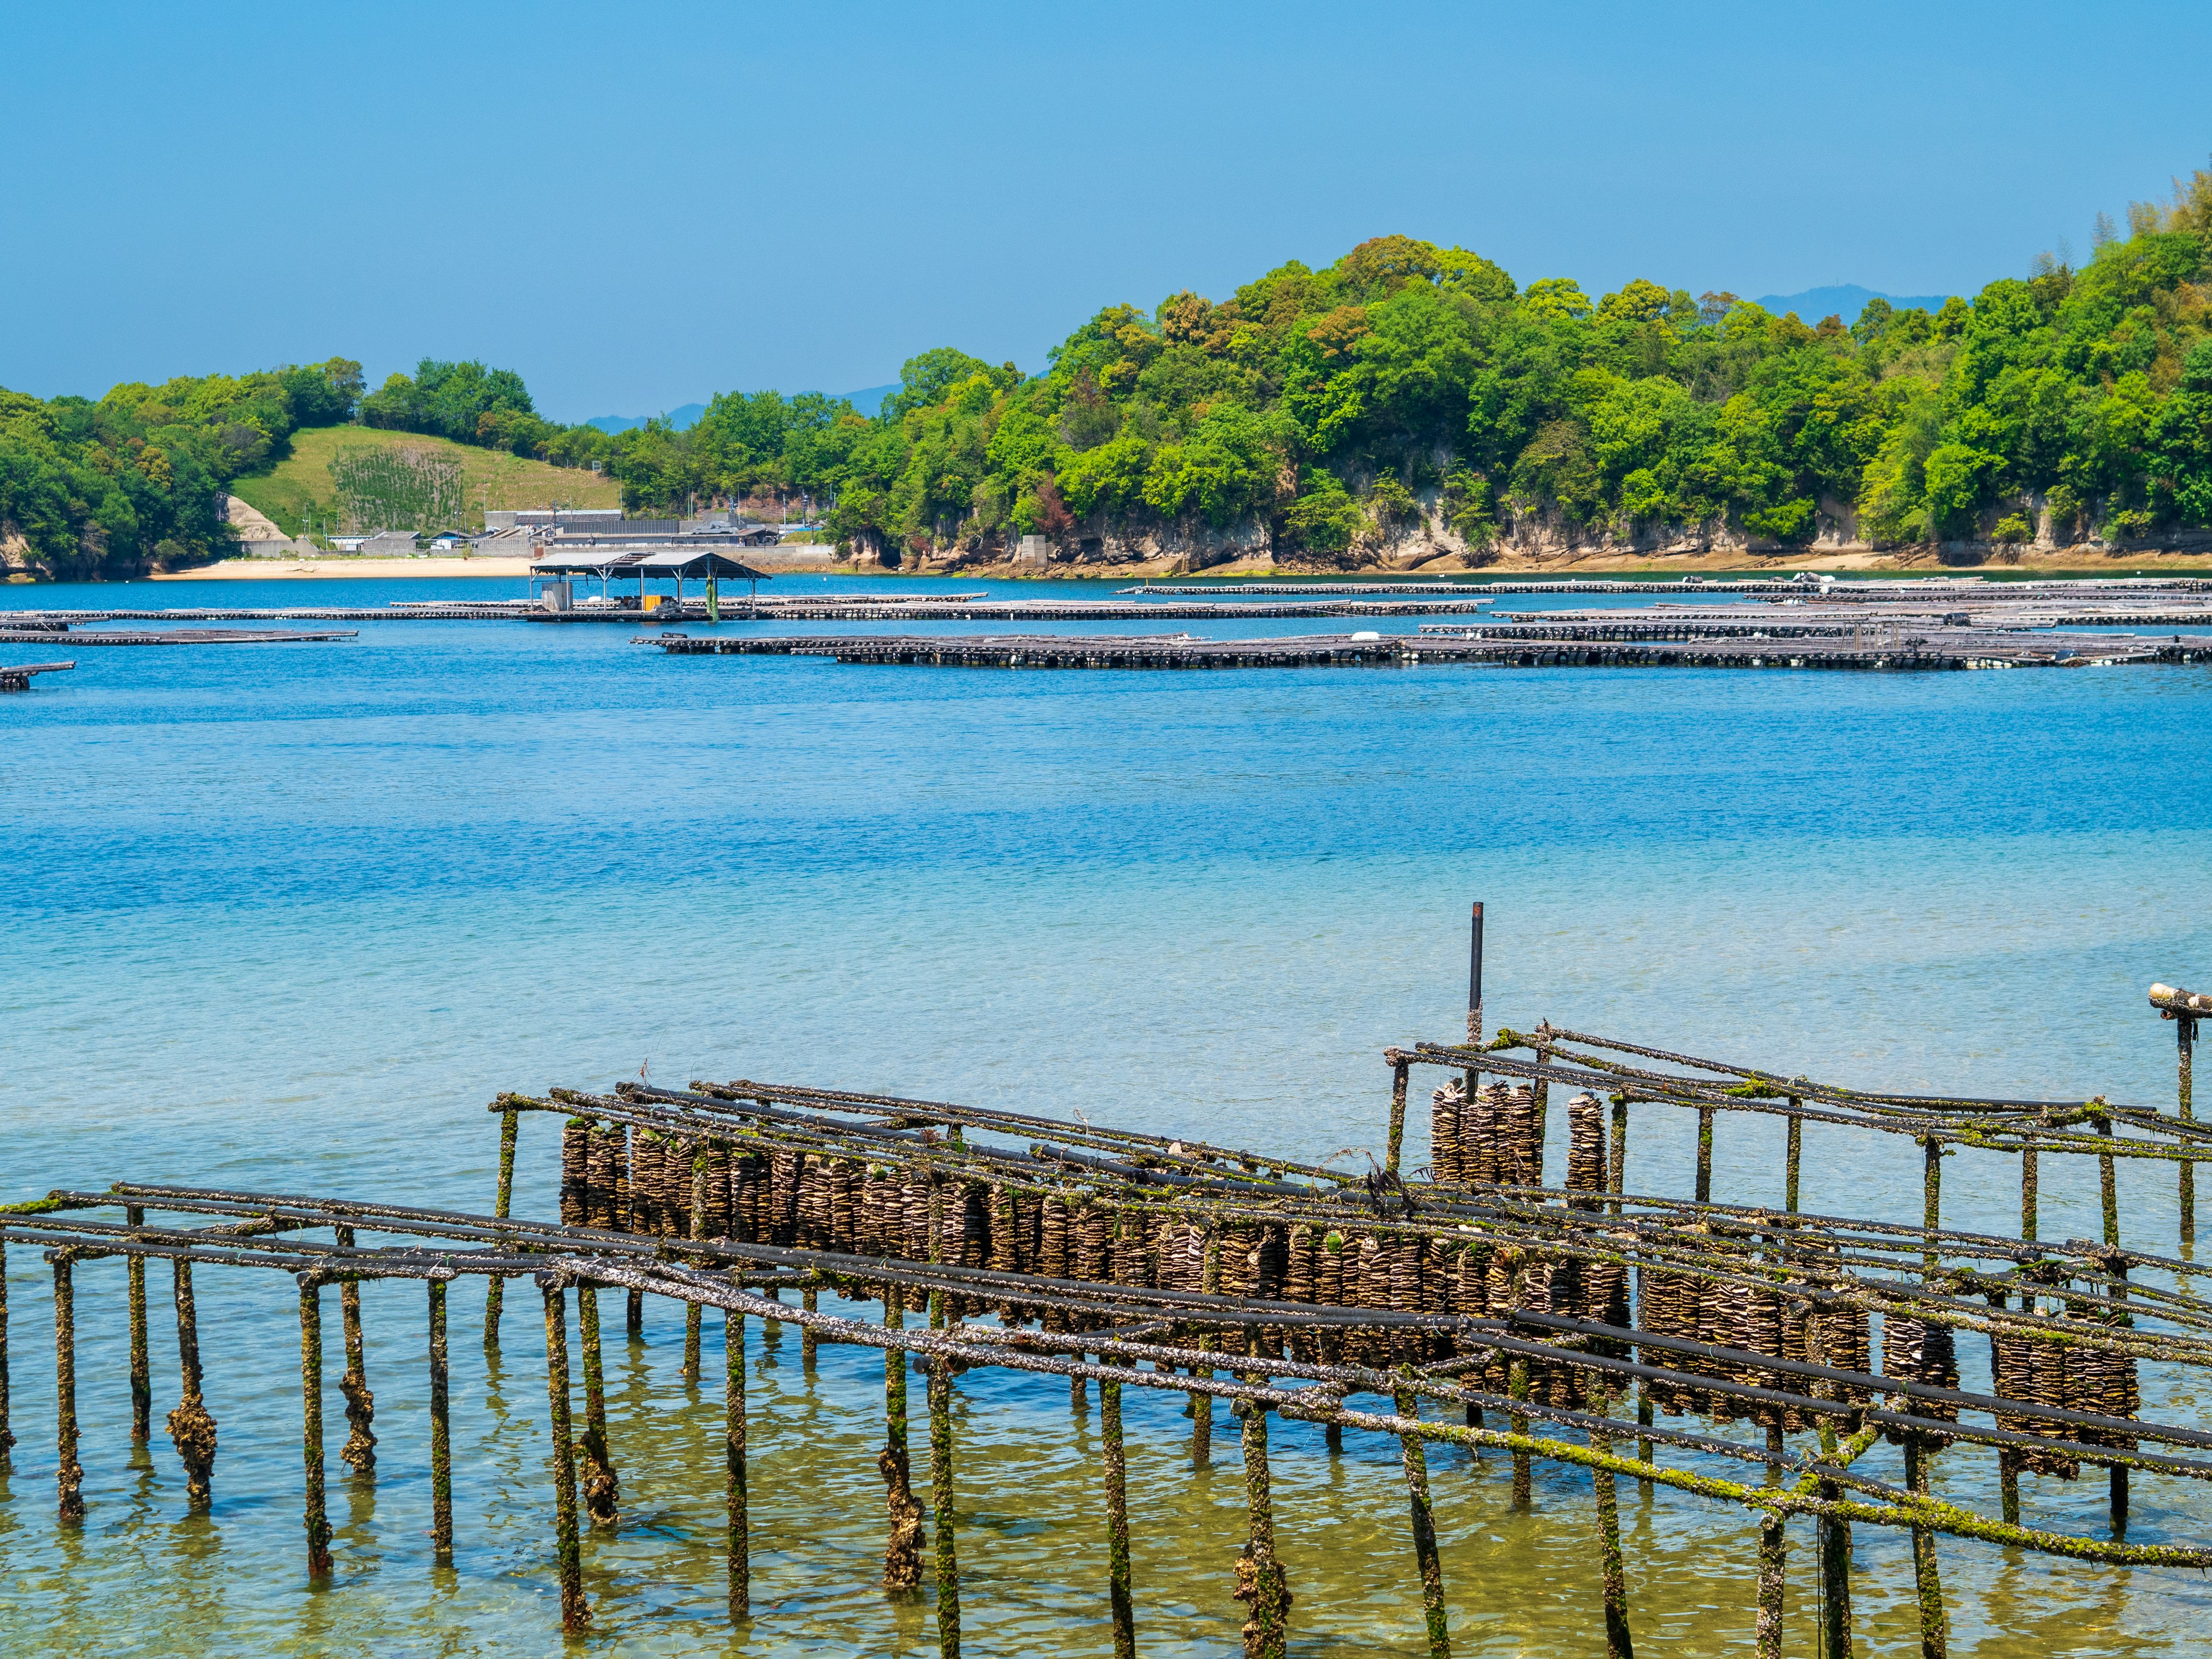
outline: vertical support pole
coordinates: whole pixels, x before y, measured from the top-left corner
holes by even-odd
[[[1592,1470],[1600,1534],[1600,1561],[1607,1659],[1633,1659],[1632,1638],[1627,1618],[1625,1573],[1620,1530],[1615,1478],[1611,1470],[1601,1468]],[[1612,1409],[1611,1392],[1601,1381],[1594,1385],[1591,1408],[1601,1422],[1592,1425],[1589,1437],[1593,1451],[1610,1457],[1613,1449],[1610,1435],[1601,1425]]]
[[[883,1580],[885,1589],[910,1592],[920,1586],[921,1559],[921,1509],[911,1493],[908,1401],[908,1355],[902,1348],[887,1347],[884,1354],[886,1443],[877,1462],[886,1485],[889,1529]],[[884,1327],[891,1331],[903,1328],[904,1291],[891,1284],[884,1287]]]
[[[494,1214],[495,1218],[505,1219],[510,1215],[515,1155],[519,1127],[519,1113],[510,1109],[501,1114],[501,1144]],[[500,1345],[500,1324],[503,1305],[504,1278],[494,1274],[489,1279],[486,1291],[484,1344],[487,1352],[496,1352]]]
[[[1210,1394],[1194,1391],[1192,1395],[1193,1423],[1193,1467],[1203,1468],[1210,1464],[1213,1399]],[[1201,1291],[1207,1295],[1218,1293],[1220,1261],[1220,1243],[1218,1232],[1209,1228],[1204,1240],[1201,1271]],[[1217,1340],[1210,1330],[1200,1335],[1197,1346],[1201,1352],[1211,1352]],[[1200,1379],[1210,1379],[1213,1373],[1210,1365],[1194,1366],[1192,1375]]]
[[[607,1438],[602,1344],[597,1309],[596,1285],[578,1284],[579,1334],[582,1347],[582,1369],[586,1396],[586,1428],[580,1442],[583,1464],[581,1494],[585,1510],[593,1524],[612,1526],[619,1519],[619,1480],[612,1463]]]
[[[77,1458],[79,1431],[76,1414],[72,1258],[66,1250],[56,1254],[53,1261],[56,1348],[58,1470],[57,1474],[58,1521],[65,1526],[81,1526],[86,1509],[80,1492],[84,1474]]]
[[[0,1470],[12,1466],[11,1449],[15,1442],[10,1425],[11,1406],[8,1343],[8,1320],[5,1249],[4,1243],[0,1243]]]
[[[325,1508],[323,1408],[323,1358],[319,1279],[310,1273],[300,1275],[300,1305],[305,1480],[304,1527],[307,1540],[308,1575],[311,1580],[326,1578],[333,1570],[329,1547],[331,1534]]]
[[[1711,1203],[1711,1172],[1713,1146],[1714,1109],[1699,1108],[1696,1170],[1695,1202]]]
[[[685,1300],[685,1334],[682,1378],[687,1386],[696,1387],[702,1376],[701,1348],[703,1306],[695,1299]],[[692,1154],[691,1166],[690,1236],[696,1240],[706,1237],[708,1153],[703,1143]]]
[[[811,1376],[815,1373],[817,1364],[817,1338],[815,1328],[809,1324],[801,1327],[802,1373]],[[818,1310],[818,1291],[811,1285],[802,1290],[801,1308],[809,1312]]]
[[[1800,1180],[1802,1160],[1803,1120],[1796,1109],[1800,1104],[1799,1098],[1793,1097],[1788,1100],[1792,1111],[1788,1120],[1785,1180],[1785,1210],[1795,1214],[1800,1208]]]
[[[1511,1507],[1524,1511],[1532,1506],[1531,1455],[1524,1449],[1516,1449],[1512,1454]],[[1509,1395],[1514,1401],[1526,1401],[1530,1397],[1529,1371],[1526,1359],[1516,1358],[1509,1365]],[[1525,1413],[1516,1411],[1509,1413],[1509,1425],[1514,1435],[1525,1437],[1528,1431],[1528,1419]]]
[[[1389,1123],[1385,1170],[1393,1176],[1400,1174],[1407,1097],[1409,1063],[1404,1060],[1395,1061],[1393,1088]]]
[[[1125,1452],[1121,1405],[1121,1383],[1102,1377],[1100,1383],[1103,1459],[1108,1523],[1109,1588],[1113,1630],[1115,1659],[1135,1659],[1130,1548],[1127,1507]]]
[[[952,1436],[950,1411],[950,1373],[945,1360],[933,1359],[926,1370],[931,1428],[931,1472],[935,1540],[936,1609],[941,1659],[958,1659],[960,1643],[957,1565],[956,1549],[953,1502]]]
[[[641,1340],[643,1334],[643,1316],[644,1292],[635,1290],[628,1291],[627,1299],[625,1331],[628,1340]]]
[[[1640,1429],[1648,1431],[1654,1424],[1654,1407],[1649,1382],[1641,1383],[1638,1391],[1638,1421]],[[1640,1434],[1638,1442],[1638,1461],[1648,1464],[1653,1462],[1654,1443],[1647,1435]],[[1642,1482],[1647,1495],[1650,1492],[1651,1484],[1648,1480]]]
[[[447,1328],[447,1282],[441,1279],[431,1279],[428,1287],[431,1482],[432,1486],[434,1559],[439,1564],[450,1565],[453,1553],[452,1480],[448,1393],[448,1358]]]
[[[547,1381],[556,1502],[556,1556],[564,1633],[580,1632],[589,1626],[592,1615],[584,1595],[581,1573],[574,1455],[571,1434],[570,1383],[566,1324],[565,1291],[557,1282],[543,1286],[547,1355]]]
[[[130,1373],[132,1413],[131,1440],[143,1444],[149,1440],[151,1398],[144,1256],[134,1254],[126,1258],[130,1352]],[[130,1205],[125,1211],[127,1226],[136,1229],[144,1226],[144,1208]]]
[[[2109,1468],[2108,1491],[2112,1537],[2115,1542],[2125,1540],[2130,1504],[2130,1470],[2117,1463]],[[2124,1257],[2118,1257],[2110,1265],[2112,1276],[2109,1288],[2114,1299],[2124,1304],[2128,1296],[2127,1271]],[[2118,1316],[2118,1322],[2132,1326],[2131,1316]]]
[[[1937,1237],[1941,1224],[1941,1197],[1942,1143],[1938,1137],[1932,1135],[1921,1138],[1923,1149],[1923,1270],[1929,1277],[1935,1275],[1940,1268],[1940,1252]]]
[[[1759,1535],[1756,1628],[1757,1659],[1784,1659],[1783,1632],[1785,1578],[1786,1542],[1783,1516],[1774,1511],[1763,1512]]]
[[[2117,1249],[2120,1243],[2114,1156],[2108,1151],[2099,1154],[2105,1243]],[[2109,1140],[2113,1132],[2109,1115],[2100,1112],[2097,1122],[2097,1133]],[[2096,1103],[2101,1109],[2103,1103],[2100,1097]]]
[[[2039,1152],[2031,1146],[2022,1152],[2021,1237],[2032,1242],[2038,1237],[2039,1179]]]
[[[1614,1201],[1609,1206],[1610,1213],[1617,1218],[1621,1212],[1620,1200],[1625,1193],[1625,1172],[1629,1124],[1629,1102],[1625,1094],[1613,1097],[1611,1114],[1611,1129],[1607,1176],[1607,1188]]]
[[[179,1344],[181,1400],[167,1418],[166,1425],[186,1474],[187,1512],[205,1514],[211,1507],[211,1467],[217,1450],[217,1425],[206,1408],[203,1395],[203,1376],[197,1334],[196,1308],[190,1261],[180,1257],[173,1260],[174,1301]]]
[[[1482,1041],[1484,1003],[1483,992],[1484,905],[1478,902],[1472,905],[1470,942],[1470,969],[1468,1009],[1468,1043],[1470,1048],[1479,1048]],[[1473,1085],[1470,1081],[1470,1100]]]
[[[1286,1650],[1289,1607],[1292,1598],[1276,1552],[1269,1473],[1267,1413],[1257,1403],[1237,1407],[1243,1415],[1243,1443],[1250,1536],[1237,1565],[1238,1585],[1233,1599],[1249,1603],[1252,1613],[1242,1631],[1246,1659],[1283,1659]]]
[[[358,1280],[349,1277],[340,1282],[343,1339],[346,1365],[339,1383],[350,1432],[340,1459],[362,1476],[374,1476],[376,1437],[373,1431],[374,1397],[366,1382],[364,1343],[361,1319],[361,1297]],[[351,1249],[355,1243],[354,1230],[341,1224],[334,1229],[337,1242],[342,1248]]]
[[[2179,1115],[2184,1121],[2193,1121],[2193,1048],[2197,1021],[2187,1015],[2176,1018],[2178,1051],[2178,1091]],[[2179,1175],[2179,1239],[2184,1245],[2193,1244],[2195,1234],[2195,1194],[2193,1162],[2183,1160]]]
[[[1850,1538],[1848,1521],[1824,1512],[1816,1520],[1816,1548],[1821,1585],[1817,1629],[1817,1650],[1823,1659],[1851,1659],[1849,1573],[1850,1563]],[[1807,1321],[1806,1357],[1811,1364],[1826,1366],[1828,1361],[1822,1314],[1815,1305]],[[1839,1449],[1834,1419],[1824,1412],[1815,1419],[1816,1435],[1824,1461],[1833,1459]],[[1816,1396],[1832,1401],[1838,1396],[1835,1383],[1823,1380],[1813,1385]],[[1817,1483],[1817,1496],[1831,1502],[1839,1495],[1839,1489],[1832,1480]]]
[[[1947,1633],[1934,1532],[1917,1526],[1911,1532],[1917,1594],[1923,1659],[1947,1659]],[[1929,1490],[1926,1452],[1918,1437],[1908,1437],[1905,1444],[1906,1486],[1913,1493],[1924,1495]]]
[[[1418,1433],[1401,1435],[1401,1461],[1408,1487],[1413,1542],[1421,1582],[1425,1622],[1431,1659],[1449,1659],[1450,1645],[1424,1443]],[[1394,1403],[1399,1417],[1418,1419],[1418,1398],[1407,1389],[1395,1390]]]
[[[750,1620],[749,1492],[747,1468],[747,1420],[745,1391],[745,1336],[744,1315],[734,1311],[725,1311],[726,1376],[726,1498],[728,1607],[733,1623]]]

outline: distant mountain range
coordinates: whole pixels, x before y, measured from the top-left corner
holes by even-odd
[[[884,397],[897,389],[897,382],[842,394],[862,415],[872,417],[878,412]],[[611,434],[645,426],[647,419],[661,417],[601,416],[586,420],[584,423]],[[705,413],[706,404],[692,402],[666,411],[665,417],[676,431],[688,429]]]
[[[1868,301],[1882,297],[1895,309],[1917,308],[1933,312],[1940,309],[1948,295],[1905,297],[1881,293],[1856,284],[1841,284],[1814,289],[1790,295],[1770,295],[1759,298],[1755,302],[1777,316],[1794,311],[1807,324],[1815,324],[1830,315],[1839,315],[1846,325],[1854,323]]]

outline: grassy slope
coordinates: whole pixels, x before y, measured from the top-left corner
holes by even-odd
[[[482,507],[619,507],[620,486],[602,476],[459,444],[441,438],[351,426],[306,429],[294,435],[291,455],[264,475],[237,479],[230,488],[240,498],[278,523],[289,536],[300,534],[303,518],[330,510],[335,494],[328,464],[340,446],[427,448],[447,454],[460,461],[468,479],[469,528],[479,525]]]

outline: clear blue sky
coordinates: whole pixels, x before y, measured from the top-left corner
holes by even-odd
[[[1846,280],[1904,295],[1973,290],[2067,237],[2085,254],[2094,214],[2166,191],[2212,148],[2212,8],[2198,3],[1829,5],[1144,4],[337,4],[52,5],[0,0],[0,386],[97,395],[115,381],[352,356],[377,380],[427,354],[518,368],[554,418],[654,411],[732,387],[843,390],[893,380],[903,357],[941,343],[1039,368],[1048,349],[1099,306],[1192,288],[1215,297],[1288,258],[1322,264],[1366,236],[1397,231],[1479,249],[1526,280],[1569,274],[1595,293],[1634,276],[1757,295]]]

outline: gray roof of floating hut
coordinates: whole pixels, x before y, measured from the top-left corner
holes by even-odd
[[[635,549],[550,555],[532,562],[532,574],[542,575],[582,574],[604,576],[630,574],[658,579],[728,578],[740,580],[772,580],[770,574],[759,571],[714,548],[639,550]]]

